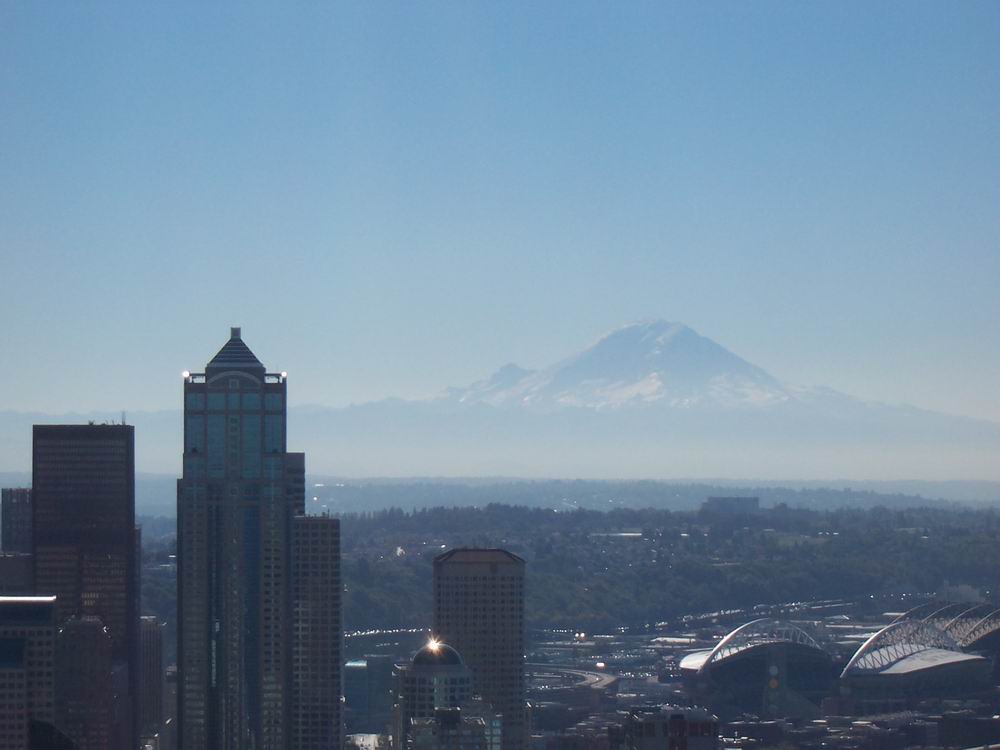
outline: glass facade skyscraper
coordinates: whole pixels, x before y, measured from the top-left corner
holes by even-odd
[[[201,373],[184,373],[184,432],[183,475],[178,484],[178,570],[179,628],[178,701],[180,744],[186,750],[286,750],[290,747],[292,630],[293,624],[292,540],[294,516],[304,513],[304,456],[286,452],[286,374],[268,373],[241,338],[240,328],[234,328],[228,341]]]

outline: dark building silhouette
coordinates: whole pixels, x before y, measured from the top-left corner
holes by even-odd
[[[288,750],[293,729],[292,676],[291,671],[293,612],[292,550],[293,518],[304,511],[304,457],[286,451],[286,375],[268,372],[243,341],[239,327],[231,329],[231,337],[201,373],[185,373],[183,477],[178,481],[178,684],[179,746],[187,750]]]
[[[9,552],[0,552],[0,595],[6,596],[25,595],[30,595],[34,593],[34,563],[32,554]]]
[[[56,678],[55,701],[55,726],[63,732],[82,750],[111,750],[120,746],[120,727],[115,723],[116,703],[113,644],[109,630],[97,616],[86,615],[71,617],[60,625],[55,656]]]
[[[140,672],[141,678],[140,701],[140,731],[143,736],[151,736],[157,734],[160,730],[163,719],[163,691],[165,675],[163,650],[164,644],[164,625],[154,616],[142,616],[140,622]]]
[[[524,560],[502,549],[454,549],[434,559],[434,635],[455,648],[463,657],[473,676],[473,691],[493,707],[503,717],[502,750],[524,750],[528,741],[524,663],[525,632],[524,617]]]
[[[5,552],[31,553],[32,549],[32,490],[28,488],[4,488],[0,493],[0,548]]]
[[[54,597],[0,597],[0,748],[27,748],[30,742],[32,721],[51,725],[54,720],[54,669],[52,657],[56,638],[55,604]]]
[[[340,521],[334,518],[302,515],[295,518],[293,526],[294,634],[292,645],[292,687],[293,691],[291,747],[297,750],[339,750],[342,742],[341,691],[341,649],[342,645],[340,553]]]
[[[35,425],[33,432],[33,542],[35,591],[56,596],[57,621],[62,624],[72,617],[95,618],[106,629],[114,675],[107,700],[114,708],[115,727],[111,732],[111,747],[135,747],[138,743],[138,561],[134,506],[134,427],[127,425]],[[90,686],[91,692],[106,687],[103,682]],[[95,627],[86,619],[87,624],[73,626],[77,629]]]

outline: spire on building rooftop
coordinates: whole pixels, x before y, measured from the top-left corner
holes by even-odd
[[[264,366],[242,340],[240,327],[232,327],[230,339],[207,365],[207,370],[245,370],[262,371]]]

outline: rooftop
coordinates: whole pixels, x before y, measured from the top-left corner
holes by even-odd
[[[413,666],[462,666],[464,663],[459,653],[452,647],[439,641],[432,640],[417,651],[412,660]]]
[[[230,338],[227,342],[212,359],[206,367],[206,371],[217,370],[241,370],[264,371],[263,365],[244,342],[241,337],[241,329],[233,326]]]
[[[434,559],[435,564],[444,562],[481,564],[486,563],[517,564],[524,564],[523,559],[505,550],[497,548],[458,548],[445,552]]]

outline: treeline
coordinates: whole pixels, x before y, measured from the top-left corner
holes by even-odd
[[[527,559],[527,613],[529,626],[601,629],[650,624],[691,613],[822,598],[857,597],[870,594],[926,592],[965,583],[989,596],[997,588],[1000,571],[1000,516],[992,510],[908,509],[844,509],[826,512],[781,507],[745,517],[656,510],[575,511],[562,514],[551,510],[494,504],[483,508],[435,508],[408,513],[392,510],[343,516],[345,600],[345,624],[349,629],[427,625],[431,619],[431,563],[435,555],[452,546],[503,546]]]

